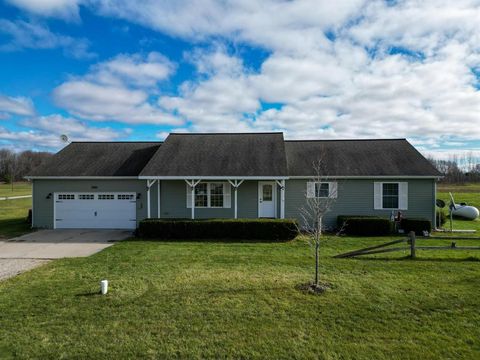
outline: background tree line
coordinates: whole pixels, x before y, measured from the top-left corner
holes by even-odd
[[[30,173],[33,169],[41,164],[53,155],[51,152],[35,152],[30,150],[17,153],[8,149],[0,149],[0,182],[5,182],[10,183],[13,181],[24,181],[24,177]]]
[[[4,182],[11,183],[11,181],[21,181],[35,168],[51,157],[54,153],[46,152],[37,152],[28,150],[18,153],[8,149],[0,149],[0,182]],[[445,176],[440,182],[447,183],[454,183],[459,184],[473,182],[480,182],[480,159],[472,154],[467,154],[463,155],[451,155],[448,160],[440,160],[429,157],[429,161]]]
[[[451,155],[448,160],[440,160],[429,158],[429,160],[445,177],[439,182],[453,184],[459,184],[480,182],[480,159],[471,154],[467,154],[463,155]]]

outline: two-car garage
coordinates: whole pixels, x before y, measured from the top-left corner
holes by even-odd
[[[99,228],[122,229],[136,229],[136,193],[123,192],[59,192],[54,194],[54,228],[60,229],[71,228]]]

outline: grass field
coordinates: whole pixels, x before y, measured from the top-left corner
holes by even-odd
[[[32,191],[31,188],[31,184],[28,182],[15,182],[13,188],[13,192],[11,184],[1,183],[0,184],[0,197],[20,196],[23,195],[31,195]]]
[[[322,243],[321,271],[323,280],[331,284],[331,289],[321,296],[306,294],[295,289],[296,285],[311,279],[313,259],[309,247],[300,239],[290,243],[163,243],[132,241],[123,242],[89,258],[60,260],[0,283],[0,357],[37,358],[259,358],[271,358],[416,359],[463,358],[478,359],[480,355],[480,264],[477,252],[419,252],[419,260],[404,259],[406,253],[367,259],[333,259],[331,255],[387,240],[362,238],[329,238]],[[110,280],[110,293],[106,296],[97,295],[99,279]]]
[[[450,201],[449,192],[453,194],[456,203],[466,202],[468,204],[476,207],[480,209],[480,184],[452,185],[447,184],[443,185],[439,185],[437,189],[437,197],[445,201],[448,206]],[[477,230],[476,236],[480,236],[480,219],[473,221],[457,219],[454,219],[453,224],[454,229],[472,229]],[[449,220],[443,227],[449,228]],[[447,212],[446,208],[444,212]]]
[[[338,237],[324,238],[322,243],[321,266],[322,279],[331,286],[321,297],[305,294],[294,287],[311,279],[313,260],[311,250],[302,237],[290,243],[276,243],[171,242],[125,241],[88,258],[59,260],[0,283],[0,358],[94,358],[98,359],[161,358],[204,358],[399,359],[480,358],[480,251],[417,251],[418,260],[409,260],[407,251],[354,259],[332,259],[333,255],[396,238],[356,238]],[[0,234],[29,231],[22,222],[31,199],[3,201],[0,205]],[[110,293],[105,296],[97,295],[100,279],[110,280]],[[476,240],[457,241],[457,245],[480,245]],[[418,244],[446,244],[440,241],[418,240]],[[461,202],[463,192],[455,192]]]
[[[31,208],[32,198],[23,198],[25,199],[3,200],[0,201],[0,239],[5,238],[9,238],[23,234],[31,231],[29,225],[26,220],[28,213],[28,209]]]

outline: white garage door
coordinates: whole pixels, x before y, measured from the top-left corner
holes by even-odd
[[[55,206],[54,211],[55,228],[94,228],[117,229],[134,229],[136,226],[136,193],[111,192],[107,193],[67,192],[69,193],[54,193]]]

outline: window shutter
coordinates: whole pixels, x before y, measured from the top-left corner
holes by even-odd
[[[383,208],[382,203],[382,183],[380,182],[374,182],[374,209],[378,210]]]
[[[337,198],[338,194],[338,186],[337,182],[330,182],[329,185],[329,197],[333,198]]]
[[[307,187],[306,194],[307,198],[314,198],[315,196],[315,182],[307,182]]]
[[[402,210],[408,210],[408,182],[400,182],[399,185],[399,209]]]
[[[223,197],[224,195],[223,206],[225,208],[231,208],[231,187],[230,183],[226,182],[224,183],[223,184]]]
[[[187,208],[191,208],[192,206],[191,192],[191,188],[187,183],[186,185],[186,200]]]

